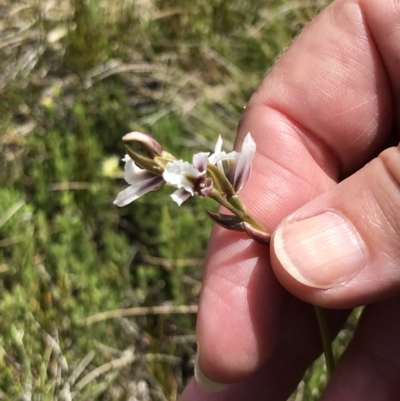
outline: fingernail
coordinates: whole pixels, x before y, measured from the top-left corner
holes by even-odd
[[[196,356],[195,361],[195,367],[194,372],[196,380],[202,388],[209,392],[219,392],[223,390],[223,389],[227,387],[227,384],[218,383],[211,380],[206,377],[201,371],[199,365],[199,352],[200,348],[198,343]]]
[[[296,221],[280,227],[275,233],[274,244],[276,255],[286,271],[298,281],[311,287],[322,289],[330,288],[347,281],[364,267],[366,263],[366,250],[361,238],[352,223],[345,217],[332,212],[328,212],[300,221]]]

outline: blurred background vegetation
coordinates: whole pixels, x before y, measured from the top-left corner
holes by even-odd
[[[230,0],[0,0],[0,398],[6,400],[176,400],[192,374],[196,343],[194,328],[205,250],[211,225],[203,211],[204,205],[191,198],[180,209],[169,200],[169,190],[153,193],[120,210],[111,202],[125,185],[121,177],[122,135],[134,129],[151,133],[170,151],[187,159],[194,151],[211,149],[219,133],[231,147],[242,108],[268,69],[297,33],[327,4],[329,0]],[[318,360],[292,397],[296,401],[317,399],[326,379],[322,362]],[[339,340],[335,350],[338,354],[342,346]]]

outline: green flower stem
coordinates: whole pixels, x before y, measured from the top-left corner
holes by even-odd
[[[330,335],[328,328],[324,311],[321,307],[314,306],[314,308],[316,315],[320,332],[323,347],[323,351],[325,356],[325,361],[327,369],[328,377],[330,379],[334,371],[335,367],[335,362],[332,350],[332,345]]]
[[[215,201],[223,206],[229,210],[235,215],[242,219],[244,221],[250,224],[256,228],[265,232],[265,228],[248,214],[247,211],[237,207],[233,205],[217,190],[213,189],[209,197],[215,200]]]

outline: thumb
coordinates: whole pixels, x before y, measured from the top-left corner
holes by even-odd
[[[319,306],[337,308],[348,308],[381,300],[400,293],[400,150],[397,146],[386,150],[356,173],[340,183],[335,188],[316,198],[285,219],[274,233],[271,245],[271,258],[274,271],[281,283],[292,293],[301,299]]]

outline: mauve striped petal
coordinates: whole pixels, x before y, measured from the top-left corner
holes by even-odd
[[[248,180],[250,176],[252,164],[255,155],[256,149],[256,144],[249,132],[246,136],[242,146],[242,149],[239,155],[235,169],[234,180],[233,184],[234,188],[237,193],[241,190]]]
[[[183,188],[181,188],[177,190],[172,194],[170,195],[173,201],[175,201],[178,205],[179,206],[191,196],[191,193],[187,191]]]
[[[148,171],[137,166],[131,158],[127,155],[126,155],[124,159],[125,163],[124,179],[128,184],[133,185],[137,184],[141,182],[149,179],[154,177],[156,176],[152,173]]]
[[[211,154],[208,152],[201,152],[193,155],[193,163],[194,167],[198,169],[201,172],[205,171],[207,167],[208,161],[208,156]]]
[[[124,206],[134,201],[145,194],[151,191],[157,190],[162,187],[165,183],[162,177],[153,175],[152,177],[142,181],[135,183],[119,193],[117,197],[113,203],[120,207]]]

